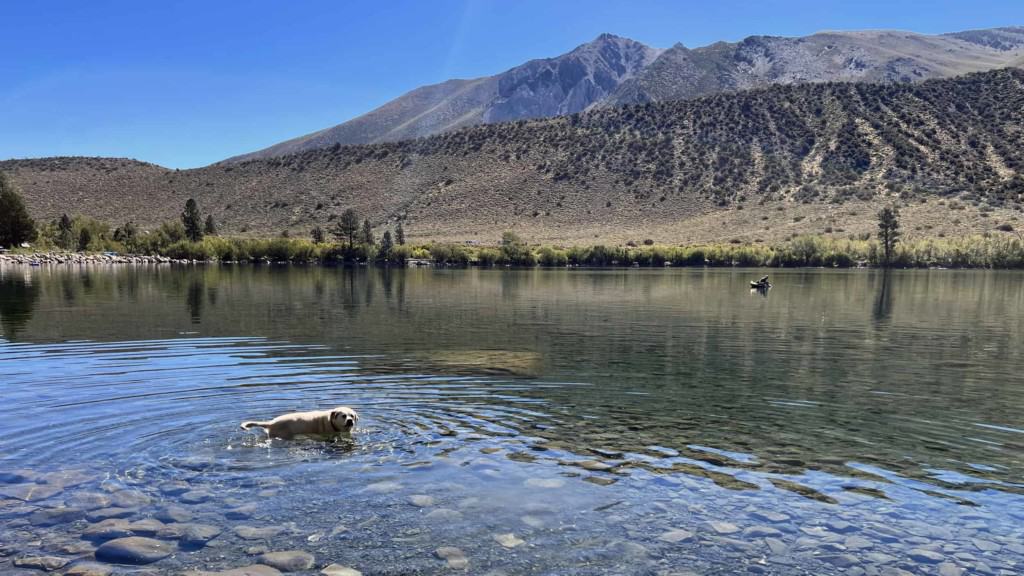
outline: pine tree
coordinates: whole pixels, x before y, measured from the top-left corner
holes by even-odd
[[[58,227],[59,231],[57,241],[58,245],[63,249],[68,250],[72,249],[74,240],[73,235],[73,223],[67,214],[63,214],[59,222]]]
[[[28,212],[20,195],[14,186],[1,171],[0,173],[0,246],[8,246],[15,247],[24,242],[33,240],[36,234],[35,225]]]
[[[82,227],[80,233],[78,241],[78,251],[86,251],[89,247],[92,240],[92,235],[88,227]]]
[[[362,235],[362,240],[365,245],[370,246],[375,245],[375,240],[372,229],[372,225],[368,219],[365,219],[363,224]]]
[[[325,234],[323,229],[318,225],[311,230],[311,237],[314,243],[319,244],[323,243],[325,240]]]
[[[401,221],[399,221],[395,233],[396,241],[398,245],[405,245],[405,234],[403,225]]]
[[[217,231],[216,224],[212,214],[207,216],[204,226],[204,234],[212,236],[217,236]]]
[[[341,217],[332,234],[340,240],[345,239],[348,243],[350,250],[354,245],[355,240],[359,230],[359,225],[357,213],[352,209],[347,209]]]
[[[385,231],[380,244],[378,253],[381,260],[386,262],[390,260],[391,253],[393,246],[392,236],[390,231]]]
[[[181,219],[188,239],[193,242],[197,242],[203,239],[202,220],[201,215],[197,204],[195,200],[190,198],[186,203],[185,208],[181,215]]]
[[[883,252],[883,267],[890,267],[892,262],[892,257],[897,243],[900,236],[899,225],[899,213],[897,208],[893,207],[885,207],[879,212],[878,217],[879,238],[882,244]]]

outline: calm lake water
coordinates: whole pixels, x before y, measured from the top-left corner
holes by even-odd
[[[758,270],[353,270],[312,267],[6,267],[0,273],[0,573],[32,573],[45,556],[52,566],[111,558],[102,543],[133,534],[162,542],[148,571],[222,570],[283,560],[266,552],[305,551],[294,566],[314,574],[332,562],[370,574],[922,574],[1019,574],[1024,572],[1024,274],[1012,272],[772,270],[773,289],[765,296],[746,289]],[[282,442],[238,428],[242,420],[347,404],[363,415],[351,440]],[[115,574],[139,568],[113,565]]]

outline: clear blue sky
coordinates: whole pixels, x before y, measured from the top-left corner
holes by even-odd
[[[0,15],[0,158],[81,155],[132,157],[172,167],[196,167],[340,123],[420,85],[451,78],[490,75],[530,59],[558,55],[607,31],[662,48],[680,42],[692,47],[758,34],[803,35],[824,29],[898,28],[927,33],[1024,24],[1024,0],[836,1],[812,0],[739,2],[723,0],[659,2],[624,1],[444,0],[354,2],[302,0],[174,1],[30,0],[5,2]]]

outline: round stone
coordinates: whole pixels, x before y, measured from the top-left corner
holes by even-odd
[[[259,558],[260,562],[284,572],[294,572],[312,569],[315,562],[314,556],[304,551],[297,550],[287,551],[269,552],[262,554]]]
[[[139,565],[152,563],[169,556],[175,549],[173,544],[163,541],[141,537],[128,537],[115,539],[106,542],[97,549],[95,555],[97,560],[110,563]]]

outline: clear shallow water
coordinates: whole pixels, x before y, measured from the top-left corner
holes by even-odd
[[[459,547],[472,574],[613,574],[732,573],[819,574],[982,573],[1020,573],[1024,564],[1024,400],[1022,341],[1024,274],[975,272],[771,271],[775,287],[766,298],[743,288],[758,271],[709,270],[523,271],[348,270],[317,268],[39,268],[0,267],[0,388],[7,416],[0,421],[0,571],[14,571],[24,556],[53,555],[74,562],[92,559],[95,547],[112,535],[138,534],[175,544],[175,552],[148,567],[161,573],[249,566],[265,551],[302,550],[314,554],[316,569],[334,562],[371,574],[448,573],[454,570],[434,552],[442,546]],[[340,404],[355,406],[364,417],[353,439],[334,442],[272,442],[237,427],[242,420]],[[218,534],[204,544],[180,537],[182,523],[208,526]]]

